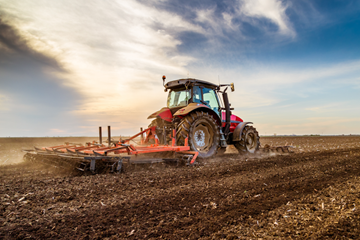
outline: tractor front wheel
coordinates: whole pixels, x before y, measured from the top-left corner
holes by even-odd
[[[246,126],[243,130],[241,137],[239,142],[235,142],[234,145],[239,152],[240,153],[254,153],[259,149],[260,145],[260,138],[258,133],[254,127],[250,126]]]
[[[216,154],[218,148],[220,143],[220,132],[219,127],[213,116],[205,112],[199,111],[191,113],[183,118],[179,124],[177,128],[177,135],[176,137],[178,145],[183,145],[187,136],[188,138],[188,142],[191,150],[199,152],[199,158],[207,158],[211,157]]]

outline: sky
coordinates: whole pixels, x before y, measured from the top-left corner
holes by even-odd
[[[216,84],[234,82],[236,91],[228,94],[235,114],[244,120],[253,122],[260,135],[319,134],[325,135],[342,134],[360,134],[360,1],[324,0],[220,0],[101,0],[60,0],[56,1],[38,0],[0,0],[0,137],[83,136],[97,136],[99,126],[112,126],[112,135],[129,135],[137,133],[140,127],[147,127],[150,122],[148,116],[166,105],[167,94],[164,90],[161,77],[165,75],[170,80],[189,77],[209,81]]]

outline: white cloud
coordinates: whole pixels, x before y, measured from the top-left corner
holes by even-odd
[[[20,1],[4,2],[3,11],[13,18],[13,22],[32,47],[38,51],[54,57],[66,67],[68,73],[51,73],[64,80],[63,84],[75,89],[82,95],[84,100],[78,106],[74,106],[74,113],[89,116],[100,115],[104,121],[112,113],[117,113],[117,119],[121,120],[133,109],[143,109],[140,114],[147,116],[146,111],[150,114],[165,102],[165,96],[157,94],[153,94],[156,87],[162,93],[161,75],[176,75],[187,76],[186,65],[195,60],[192,56],[181,55],[176,48],[182,43],[173,36],[182,31],[204,32],[202,28],[187,21],[180,16],[143,5],[134,0],[106,2],[102,1],[98,2],[62,0],[64,1],[46,1],[28,2]],[[154,107],[154,110],[144,110]]]
[[[208,36],[212,41],[214,37],[220,38],[218,37],[224,37],[224,30],[229,30],[227,29],[235,30],[233,25],[232,22],[233,17],[231,14],[227,13],[226,12],[222,13],[222,18],[219,18],[215,16],[215,12],[216,8],[214,5],[213,7],[206,9],[200,9],[196,11],[196,16],[197,16],[195,20],[196,21],[203,24],[205,29],[204,34]]]
[[[204,30],[203,31],[199,31],[207,36],[209,41],[214,45],[219,44],[219,39],[224,38],[228,38],[234,40],[246,39],[248,37],[243,31],[242,22],[247,22],[256,27],[262,30],[263,33],[268,34],[277,35],[283,37],[295,37],[296,33],[292,26],[292,24],[287,16],[285,12],[289,5],[285,5],[279,0],[238,0],[237,4],[228,7],[236,11],[224,11],[220,14],[217,14],[215,5],[204,9],[196,9],[196,17],[195,21],[203,26]],[[269,20],[278,27],[278,31],[271,30],[260,20],[265,18]]]
[[[280,34],[292,37],[294,37],[296,34],[292,27],[292,26],[285,12],[288,6],[283,5],[282,1],[278,0],[239,0],[240,6],[239,13],[249,17],[258,18],[264,18],[268,19],[278,26]],[[253,22],[253,24],[257,24],[260,28],[262,26],[257,23]]]

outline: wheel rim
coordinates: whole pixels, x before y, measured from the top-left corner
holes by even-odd
[[[208,123],[204,122],[200,122],[194,127],[193,136],[192,136],[194,140],[193,142],[194,146],[197,151],[204,152],[208,151],[211,146],[212,146],[213,138],[214,134],[213,133],[210,129],[212,128],[211,127]]]
[[[256,141],[257,141],[256,136],[253,132],[250,132],[246,134],[245,139],[245,144],[248,152],[254,152],[256,149],[257,144]]]

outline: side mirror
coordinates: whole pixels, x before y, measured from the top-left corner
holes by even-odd
[[[231,90],[232,92],[235,91],[234,83],[231,83],[230,86],[231,86]]]

